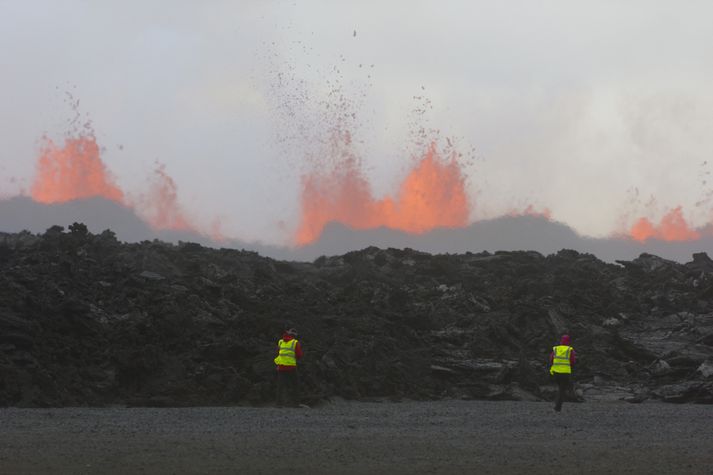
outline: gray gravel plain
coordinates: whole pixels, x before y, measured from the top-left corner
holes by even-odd
[[[566,404],[562,413],[555,413],[550,403],[463,401],[372,403],[336,401],[314,408],[291,409],[238,407],[166,408],[122,408],[0,409],[0,473],[5,474],[214,474],[307,474],[418,474],[422,473],[525,474],[582,473],[713,474],[713,406],[690,405],[606,403]]]

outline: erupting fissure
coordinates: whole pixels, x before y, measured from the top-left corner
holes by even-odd
[[[36,173],[31,189],[31,196],[34,201],[48,204],[65,202],[82,199],[101,197],[134,209],[155,229],[160,230],[164,229],[197,231],[185,217],[178,203],[176,185],[172,178],[166,173],[164,165],[159,164],[155,171],[155,178],[147,194],[142,196],[136,201],[128,197],[115,183],[101,158],[101,151],[92,133],[66,138],[62,147],[51,140],[46,138],[36,165]]]
[[[701,234],[690,226],[686,221],[683,215],[682,207],[678,206],[664,215],[657,226],[645,217],[639,218],[630,230],[630,236],[637,241],[644,242],[650,239],[656,239],[666,241],[683,241],[696,240],[700,238]]]
[[[395,198],[389,197],[377,200],[372,195],[370,186],[353,158],[343,160],[339,167],[326,174],[313,173],[304,178],[301,201],[302,211],[301,220],[295,240],[298,245],[306,245],[318,239],[327,223],[334,221],[342,223],[355,229],[366,229],[385,227],[413,233],[422,233],[438,227],[462,227],[467,225],[470,213],[470,205],[465,189],[465,181],[460,166],[455,157],[445,160],[440,157],[433,143],[403,182]]]
[[[440,227],[466,227],[469,223],[471,205],[465,187],[465,179],[455,155],[443,159],[433,142],[404,179],[395,195],[375,200],[370,185],[353,155],[342,150],[337,164],[329,172],[315,172],[304,177],[301,199],[301,217],[293,242],[300,247],[315,242],[329,222],[338,222],[355,229],[363,230],[384,227],[418,234]],[[29,193],[36,202],[49,204],[96,197],[101,197],[134,209],[156,230],[170,229],[200,232],[193,226],[179,206],[176,183],[167,173],[163,164],[157,164],[149,191],[136,198],[129,197],[118,187],[101,158],[101,151],[92,132],[65,138],[62,147],[46,137],[36,164],[36,173]],[[678,206],[665,214],[658,224],[646,217],[639,218],[628,231],[628,237],[642,243],[652,239],[664,241],[689,241],[701,238],[702,233],[685,220],[682,207]],[[538,211],[531,205],[521,211],[512,211],[511,216],[531,215],[551,219],[550,209]],[[216,240],[224,239],[217,220],[209,234]],[[350,139],[347,133],[335,147],[349,147]]]
[[[150,189],[149,194],[141,198],[139,204],[151,226],[157,229],[184,230],[192,230],[193,228],[184,215],[178,204],[177,189],[176,185],[173,179],[166,173],[164,164],[157,164],[154,174],[154,180],[153,185]]]
[[[114,184],[112,179],[100,157],[100,150],[93,135],[88,135],[75,138],[66,138],[63,147],[59,147],[51,139],[46,139],[37,162],[35,178],[31,188],[31,196],[35,201],[43,203],[60,203],[80,199],[94,197],[103,197],[124,205],[124,193]]]

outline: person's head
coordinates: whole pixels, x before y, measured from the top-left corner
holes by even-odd
[[[297,330],[294,328],[290,328],[285,331],[286,334],[291,336],[293,337],[297,337]]]
[[[570,335],[566,334],[565,334],[561,336],[561,340],[560,341],[562,345],[569,345],[571,341]]]

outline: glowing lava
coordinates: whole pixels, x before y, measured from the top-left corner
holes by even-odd
[[[61,203],[74,200],[101,197],[135,209],[155,229],[187,230],[196,231],[185,217],[178,203],[176,185],[172,178],[167,174],[163,165],[158,165],[150,191],[136,202],[126,197],[125,193],[115,184],[100,155],[100,149],[93,135],[88,134],[73,138],[66,138],[62,148],[47,138],[36,164],[36,174],[31,189],[31,196],[35,201],[43,203]]]
[[[701,237],[700,233],[694,229],[690,227],[683,216],[682,209],[680,206],[673,209],[663,216],[658,226],[654,225],[648,218],[642,217],[634,224],[630,231],[630,236],[637,241],[644,242],[649,239],[653,238],[665,241],[682,241],[695,240]]]
[[[468,223],[470,207],[460,166],[454,158],[445,161],[439,157],[434,144],[427,151],[401,185],[395,199],[390,197],[379,200],[373,198],[369,184],[364,178],[354,159],[346,159],[339,168],[326,175],[313,174],[304,178],[303,183],[301,222],[294,241],[299,245],[306,245],[318,239],[325,225],[330,221],[340,222],[355,229],[369,229],[381,226],[413,233],[422,233],[437,227],[465,227]]]
[[[193,230],[192,226],[184,216],[177,199],[177,188],[175,182],[166,172],[164,164],[158,164],[154,172],[154,182],[148,194],[141,199],[140,206],[143,210],[142,214],[146,217],[150,225],[156,229],[185,230]]]
[[[114,183],[100,157],[100,150],[94,137],[90,135],[65,139],[64,147],[59,147],[52,141],[47,139],[38,159],[35,178],[31,188],[31,196],[35,201],[43,203],[60,203],[78,199],[94,197],[102,197],[124,204],[124,194]]]

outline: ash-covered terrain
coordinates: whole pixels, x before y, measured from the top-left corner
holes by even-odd
[[[0,234],[0,405],[31,407],[129,404],[155,406],[269,404],[273,400],[275,344],[286,324],[298,328],[305,353],[300,370],[303,403],[315,404],[333,397],[362,400],[440,399],[549,400],[553,394],[546,365],[551,348],[562,332],[571,333],[579,358],[574,375],[580,399],[713,403],[713,261],[701,252],[684,265],[645,254],[634,260],[608,264],[591,255],[565,250],[546,256],[533,251],[436,255],[410,250],[372,248],[308,262],[277,261],[251,252],[203,247],[192,243],[168,244],[157,240],[125,245],[110,231],[92,235],[83,224],[74,224],[66,230],[56,226],[41,234]]]

